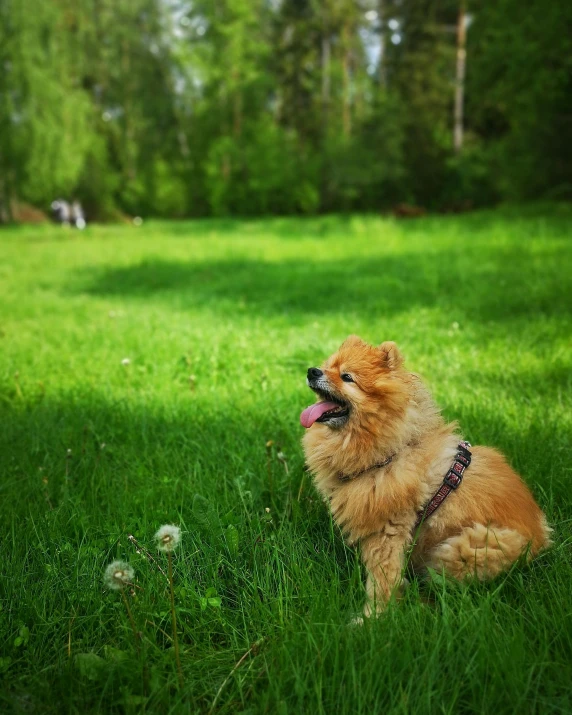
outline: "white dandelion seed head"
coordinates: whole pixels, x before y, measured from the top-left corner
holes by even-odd
[[[174,525],[164,525],[159,528],[154,537],[157,545],[158,550],[166,553],[171,552],[178,546],[181,538],[181,532],[180,528]]]
[[[104,574],[104,582],[107,587],[112,590],[120,590],[131,584],[134,578],[134,570],[131,565],[123,561],[118,560],[110,563],[106,568]]]
[[[126,358],[122,359],[121,363],[123,366],[127,366],[130,364],[131,360],[129,358]]]

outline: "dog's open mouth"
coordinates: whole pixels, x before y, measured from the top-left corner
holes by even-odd
[[[308,428],[312,426],[315,422],[324,423],[333,423],[338,420],[346,418],[349,414],[349,405],[330,393],[320,389],[312,388],[317,395],[321,398],[319,402],[310,406],[303,411],[300,416],[300,421],[303,427]]]

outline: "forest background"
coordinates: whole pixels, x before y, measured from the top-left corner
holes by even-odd
[[[126,215],[174,218],[201,216],[299,214],[338,211],[384,211],[404,203],[428,210],[458,211],[505,201],[572,198],[572,32],[572,4],[563,0],[464,2],[455,0],[9,0],[1,0],[0,17],[0,220],[13,220],[26,204],[47,211],[54,198],[80,199],[90,220],[114,220]]]

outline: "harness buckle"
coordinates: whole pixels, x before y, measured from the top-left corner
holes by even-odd
[[[463,441],[459,442],[458,447],[462,454],[470,459],[471,455],[471,453],[470,449],[472,445],[467,441]]]
[[[453,489],[457,489],[460,484],[461,484],[462,480],[462,475],[456,474],[454,471],[450,470],[449,471],[444,479],[444,483]]]

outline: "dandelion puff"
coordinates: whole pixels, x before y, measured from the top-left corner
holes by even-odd
[[[181,536],[181,531],[179,527],[172,525],[163,525],[156,533],[154,537],[157,545],[158,550],[167,553],[172,552],[179,544]]]
[[[127,358],[122,359],[121,363],[123,366],[127,366],[130,365],[131,361],[130,359],[126,357]]]
[[[125,562],[118,560],[109,564],[106,568],[104,574],[104,582],[107,587],[113,590],[121,590],[132,583],[134,578],[134,568]]]

